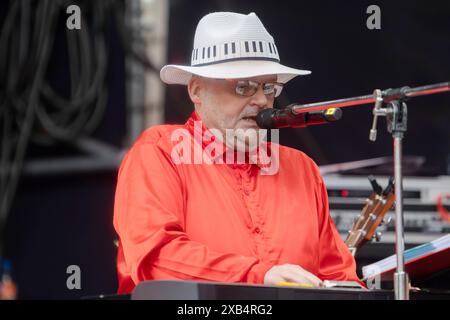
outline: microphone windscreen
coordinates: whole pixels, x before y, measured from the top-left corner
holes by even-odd
[[[265,109],[259,112],[256,117],[256,122],[259,127],[265,129],[269,129],[273,128],[273,116],[278,110],[271,108],[267,109]]]

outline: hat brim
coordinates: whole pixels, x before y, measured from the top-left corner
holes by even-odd
[[[233,79],[248,78],[267,75],[277,75],[277,82],[285,83],[297,76],[302,75],[308,75],[312,71],[296,69],[285,66],[273,61],[253,60],[241,60],[239,61],[232,61],[202,66],[167,65],[162,68],[160,72],[161,80],[167,84],[178,84],[187,85],[193,74],[203,77],[217,79]]]

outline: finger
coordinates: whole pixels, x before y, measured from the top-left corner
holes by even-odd
[[[316,283],[307,277],[306,278],[305,274],[296,272],[292,270],[289,270],[284,273],[284,276],[288,282],[291,282],[301,284],[306,284],[316,286]]]
[[[301,276],[304,280],[311,284],[312,284],[317,287],[321,286],[322,281],[316,276],[313,274],[300,267],[296,268],[293,268],[292,271],[293,272],[299,276]]]
[[[311,281],[318,284],[322,283],[322,280],[312,273],[304,269],[301,270],[301,271],[303,275],[309,279]]]
[[[279,275],[271,275],[265,279],[265,284],[275,284],[279,282],[283,282],[285,281],[284,277],[283,277]]]
[[[292,270],[303,275],[307,275],[309,279],[310,278],[314,279],[315,281],[322,282],[317,276],[310,272],[297,265],[295,265],[293,269],[292,267]]]
[[[313,274],[309,273],[306,276],[309,280],[310,281],[317,287],[321,287],[322,285],[322,280]]]

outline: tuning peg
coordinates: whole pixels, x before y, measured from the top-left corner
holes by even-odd
[[[390,215],[386,215],[383,219],[383,225],[388,225],[392,220],[392,216]]]
[[[391,176],[389,179],[388,184],[384,190],[383,190],[382,194],[385,196],[386,196],[393,191],[394,185],[394,178]]]
[[[373,237],[373,238],[376,242],[380,242],[382,235],[382,233],[378,231],[378,232],[375,233]]]
[[[378,184],[374,176],[373,175],[369,175],[368,178],[373,190],[376,194],[381,195],[383,191],[382,187]]]

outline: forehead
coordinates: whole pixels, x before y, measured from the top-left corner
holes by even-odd
[[[236,79],[239,80],[249,80],[258,82],[262,83],[267,82],[276,82],[277,80],[277,75],[262,75],[264,76],[260,76],[247,78]]]
[[[198,79],[201,79],[201,82],[206,84],[211,85],[216,88],[222,88],[225,84],[225,86],[229,86],[231,84],[235,84],[238,82],[236,81],[247,80],[254,81],[260,83],[278,82],[277,81],[277,75],[264,75],[260,76],[244,78],[224,79],[206,78],[198,77]]]

